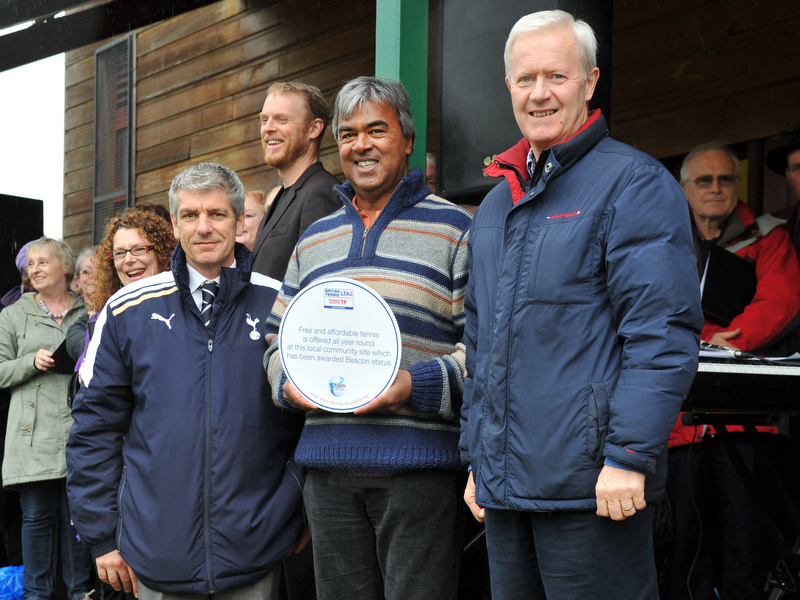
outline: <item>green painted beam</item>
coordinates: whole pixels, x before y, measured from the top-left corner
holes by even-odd
[[[415,149],[410,161],[411,168],[418,167],[425,169],[425,161],[427,126],[428,0],[377,0],[376,9],[376,49],[375,72],[376,76],[388,77],[401,81],[409,93],[412,113],[417,131]]]

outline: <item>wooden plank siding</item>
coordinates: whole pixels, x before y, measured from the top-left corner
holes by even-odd
[[[777,135],[800,127],[800,55],[797,51],[800,27],[800,3],[780,0],[678,0],[657,3],[650,0],[614,0],[614,19],[612,107],[612,135],[657,157],[666,157],[683,154],[698,144],[716,139],[731,144]]]
[[[769,171],[764,162],[767,151],[778,144],[772,138],[800,129],[800,57],[797,51],[800,27],[800,2],[778,0],[673,0],[665,3],[646,0],[614,0],[614,21],[611,135],[662,159],[676,174],[682,157],[696,145],[715,140],[731,145],[743,160],[743,185],[740,195],[756,214],[780,210],[793,202],[784,178]]]
[[[237,170],[247,189],[264,189],[276,183],[278,175],[264,164],[260,143],[258,115],[268,86],[275,81],[297,79],[318,86],[330,101],[344,82],[359,75],[374,73],[375,0],[223,0],[135,32],[135,203],[150,202],[167,205],[167,191],[174,176],[189,165],[205,161],[219,162]],[[91,241],[94,93],[94,50],[102,44],[69,52],[66,58],[66,80],[64,238],[76,249]],[[321,158],[327,169],[341,177],[341,168],[332,134],[328,130],[323,138]]]
[[[276,180],[276,174],[263,164],[257,116],[270,82],[296,78],[319,86],[330,101],[346,79],[374,72],[375,0],[225,0],[136,31],[135,202],[167,203],[167,189],[175,173],[199,161],[221,161],[237,171],[248,189],[267,188]],[[777,190],[787,199],[785,182],[763,169],[763,156],[779,142],[774,138],[800,128],[800,54],[796,51],[800,26],[800,2],[781,0],[614,0],[613,72],[600,77],[612,77],[611,135],[674,165],[693,146],[714,139],[736,145],[749,159],[749,195],[755,206],[774,211],[785,200],[773,198]],[[92,199],[92,157],[94,105],[94,50],[99,44],[66,54],[64,237],[77,249],[90,239]],[[435,148],[437,94],[438,0],[430,0],[429,29],[428,148]],[[328,130],[322,141],[322,159],[328,170],[342,176],[333,136]]]

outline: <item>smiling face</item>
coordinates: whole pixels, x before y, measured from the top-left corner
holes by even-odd
[[[236,236],[236,241],[245,245],[252,252],[259,225],[265,214],[265,207],[256,198],[250,194],[245,194],[245,200],[244,223],[241,233]]]
[[[137,257],[128,252],[121,258],[114,260],[114,266],[123,287],[131,283],[159,273],[157,257],[155,250],[151,250]],[[152,243],[136,229],[130,228],[121,228],[113,235],[112,246],[112,251],[130,250],[144,246],[148,246]]]
[[[311,119],[304,100],[299,94],[274,92],[267,96],[260,114],[260,136],[265,162],[269,166],[280,170],[289,167],[299,159],[310,153],[316,153],[315,141],[321,132],[322,119]]]
[[[401,126],[394,107],[365,101],[361,106],[356,108],[348,118],[340,118],[338,123],[337,140],[341,162],[344,174],[355,190],[359,201],[370,205],[374,209],[381,209],[391,197],[392,193],[408,170],[408,159],[413,149],[413,139],[403,137]]]
[[[35,249],[28,249],[27,255],[28,265],[28,272],[34,289],[40,293],[53,294],[61,293],[67,289],[67,284],[66,275],[62,268],[58,257],[55,253],[49,246],[45,244]]]
[[[511,95],[515,118],[522,134],[530,142],[537,160],[541,151],[574,135],[588,119],[588,102],[592,97],[599,75],[599,70],[595,67],[585,80],[581,67],[579,47],[570,29],[563,27],[521,34],[512,47],[509,73],[506,83]]]
[[[218,189],[203,191],[195,191],[179,189],[177,193],[178,204],[177,215],[172,215],[172,219],[175,237],[179,239],[187,258],[187,262],[202,275],[209,279],[215,279],[220,273],[221,267],[233,264],[236,232],[241,229],[244,219],[244,213],[237,219],[226,190]]]

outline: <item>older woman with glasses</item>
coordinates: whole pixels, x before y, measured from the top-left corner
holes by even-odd
[[[95,260],[94,254],[95,250],[93,246],[88,246],[81,251],[76,260],[76,265],[75,280],[80,293],[85,302],[88,302],[94,292],[95,284],[94,270]]]
[[[73,282],[77,288],[77,292],[87,304],[94,292],[95,284],[94,268],[95,264],[95,247],[89,246],[81,251],[76,260],[76,269]],[[81,316],[67,331],[66,340],[66,349],[71,358],[75,360],[82,354],[84,348],[85,334],[88,326],[89,318],[95,313],[91,311]]]
[[[69,376],[55,371],[60,369],[52,355],[64,340],[68,327],[85,312],[85,302],[69,293],[69,283],[73,276],[74,258],[71,250],[62,240],[39,238],[27,248],[27,267],[34,291],[23,294],[19,300],[0,313],[0,388],[13,387],[2,468],[3,485],[18,488],[23,516],[22,524],[23,580],[26,600],[48,600],[53,592],[57,541],[61,540],[62,569],[70,600],[85,598],[92,591],[92,561],[87,548],[77,541],[67,502],[65,446],[72,420],[65,400]]]

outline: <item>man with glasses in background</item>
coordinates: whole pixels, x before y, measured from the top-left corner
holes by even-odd
[[[752,352],[759,352],[781,341],[797,324],[795,318],[800,308],[800,269],[790,237],[780,225],[784,222],[768,215],[756,219],[745,203],[738,200],[740,181],[739,161],[729,148],[719,143],[713,142],[693,148],[683,161],[679,177],[690,208],[699,276],[703,275],[712,246],[721,247],[754,264],[757,283],[753,300],[726,326],[705,319],[701,340],[717,345]],[[767,574],[759,569],[759,535],[754,506],[711,426],[684,426],[679,419],[670,436],[668,491],[673,512],[675,537],[671,559],[670,598],[687,598],[687,585],[694,598],[713,598],[713,588],[717,588],[724,598],[756,598]],[[755,449],[742,433],[741,427],[727,427],[751,472],[755,467]],[[713,574],[709,543],[712,536],[723,540],[722,574]],[[709,533],[714,502],[718,502],[722,534]],[[779,443],[777,436],[761,436],[763,443]],[[777,433],[775,427],[758,427],[759,431]]]

